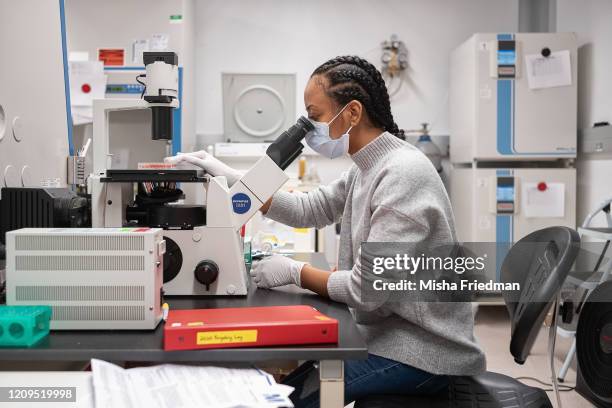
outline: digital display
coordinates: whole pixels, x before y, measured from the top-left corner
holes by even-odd
[[[497,189],[497,201],[500,202],[513,202],[514,200],[514,187],[512,186],[498,186]]]
[[[515,196],[515,183],[513,177],[502,176],[497,178],[496,199],[497,204],[496,206],[498,214],[513,214],[515,205],[514,206]]]
[[[513,40],[498,40],[497,61],[497,73],[499,78],[506,79],[511,79],[515,78],[517,61],[516,46],[516,42]]]
[[[516,63],[516,54],[515,50],[498,50],[497,57],[497,64],[505,66],[510,65],[515,65]]]
[[[106,89],[106,93],[119,94],[139,94],[143,91],[144,87],[139,84],[107,84]]]

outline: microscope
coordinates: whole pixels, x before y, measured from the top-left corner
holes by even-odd
[[[303,116],[271,144],[264,155],[235,183],[229,187],[225,176],[212,177],[197,170],[171,168],[113,169],[109,146],[109,113],[116,110],[137,109],[152,109],[152,140],[167,140],[172,138],[172,109],[178,107],[178,61],[175,53],[145,52],[143,56],[146,70],[146,86],[142,99],[107,99],[94,101],[93,146],[93,171],[88,180],[88,190],[91,194],[92,227],[124,227],[163,228],[166,251],[163,261],[163,287],[165,295],[247,295],[250,280],[244,258],[244,244],[239,230],[288,179],[284,171],[300,154],[303,148],[301,141],[314,126]],[[205,205],[187,205],[177,203],[185,196],[180,188],[181,183],[200,183],[206,190]]]

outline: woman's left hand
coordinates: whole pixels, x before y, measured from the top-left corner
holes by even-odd
[[[305,263],[297,261],[285,256],[275,254],[262,260],[255,262],[251,268],[250,274],[259,288],[271,288],[290,284],[294,284],[301,287],[301,271]]]

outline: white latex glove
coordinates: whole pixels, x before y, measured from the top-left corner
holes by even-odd
[[[173,164],[184,163],[190,163],[202,169],[213,176],[225,176],[227,180],[228,186],[231,186],[242,177],[242,173],[225,164],[204,150],[184,154],[180,152],[175,156],[164,158],[164,162]]]
[[[285,256],[279,255],[274,255],[254,263],[251,268],[250,273],[258,287],[263,288],[271,288],[290,284],[294,284],[301,287],[301,271],[305,263],[297,261]]]

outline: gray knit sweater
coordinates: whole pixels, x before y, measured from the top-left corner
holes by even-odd
[[[455,241],[453,216],[449,200],[444,187],[432,164],[418,149],[386,132],[351,156],[355,164],[335,182],[307,193],[278,192],[274,195],[266,217],[291,226],[320,228],[341,221],[341,230],[337,272],[331,273],[327,287],[331,299],[345,303],[349,306],[360,331],[366,340],[370,353],[404,363],[435,374],[460,375],[475,375],[485,370],[485,358],[473,334],[473,318],[470,303],[435,303],[389,302],[375,305],[361,301],[361,284],[360,245],[362,241],[377,242],[430,242],[432,246]]]

